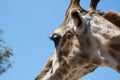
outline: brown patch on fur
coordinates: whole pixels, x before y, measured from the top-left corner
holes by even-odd
[[[115,52],[111,49],[109,49],[108,51],[110,55],[111,55],[114,59],[116,55]]]
[[[89,74],[88,73],[88,72],[84,72],[83,75]]]
[[[117,61],[119,64],[120,62],[120,56],[119,58],[120,54],[119,51],[113,50],[114,49],[109,49],[108,52],[109,56],[110,54],[112,58],[113,56],[113,59]]]
[[[113,37],[111,35],[105,34],[101,34],[105,37],[103,38],[110,39]]]
[[[55,75],[58,77],[62,78],[64,76],[59,72]]]
[[[92,67],[94,65],[86,65],[88,66],[84,66],[83,68],[88,69]]]
[[[118,72],[120,73],[120,65],[116,65],[118,66],[116,67]]]
[[[64,76],[58,73],[55,74],[50,77],[50,80],[61,80],[63,77]],[[48,78],[47,80],[49,80]]]
[[[62,80],[64,77],[65,76],[69,73],[70,68],[68,64],[66,64],[66,61],[62,61],[60,64],[60,67],[59,68],[53,76],[55,77],[55,75],[57,80],[59,80],[57,78],[61,79]]]
[[[67,40],[63,45],[60,52],[61,55],[67,57],[70,52],[72,48],[73,43],[69,40]]]
[[[84,72],[83,75],[85,75],[89,73],[89,72],[93,72],[98,66],[97,66],[93,64],[89,64],[83,68],[85,68],[85,70],[88,70]]]
[[[63,75],[67,74],[68,73],[68,69],[62,69],[61,72]]]
[[[90,57],[88,53],[83,53],[85,54],[80,54],[80,58],[86,61],[89,61],[90,59]]]
[[[120,44],[112,44],[108,45],[111,46],[109,47],[116,51],[120,51]]]
[[[92,61],[92,63],[98,65],[99,65],[103,63],[98,59],[95,57],[94,58]]]

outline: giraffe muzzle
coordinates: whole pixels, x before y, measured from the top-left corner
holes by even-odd
[[[53,33],[50,37],[50,38],[55,44],[56,47],[59,42],[61,37],[59,34],[55,33]]]

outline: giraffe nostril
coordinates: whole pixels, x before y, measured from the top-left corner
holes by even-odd
[[[50,37],[50,39],[54,41],[56,47],[57,45],[58,44],[61,37],[59,34],[54,33],[54,35],[53,33]]]

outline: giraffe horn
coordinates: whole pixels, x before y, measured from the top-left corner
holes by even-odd
[[[86,11],[80,6],[79,2],[82,0],[70,0],[70,4],[73,4],[73,6],[79,6],[81,12]]]
[[[94,10],[92,11],[96,11],[96,8],[100,0],[91,0],[90,7],[89,6],[89,11]]]
[[[80,0],[70,0],[70,4],[77,5],[79,5]]]
[[[79,9],[81,13],[84,12],[85,12],[87,11],[83,9],[79,4],[80,0],[70,0],[70,4],[66,12],[66,15],[68,15],[68,14],[72,8],[74,8]]]

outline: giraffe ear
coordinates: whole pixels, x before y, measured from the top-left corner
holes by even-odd
[[[74,23],[76,26],[77,27],[79,27],[82,23],[81,16],[80,18],[80,13],[76,10],[72,10],[71,13],[71,18],[73,19]]]
[[[76,28],[78,28],[80,30],[84,27],[82,26],[83,24],[83,19],[81,15],[79,10],[75,10],[75,9],[71,11],[71,17]]]

